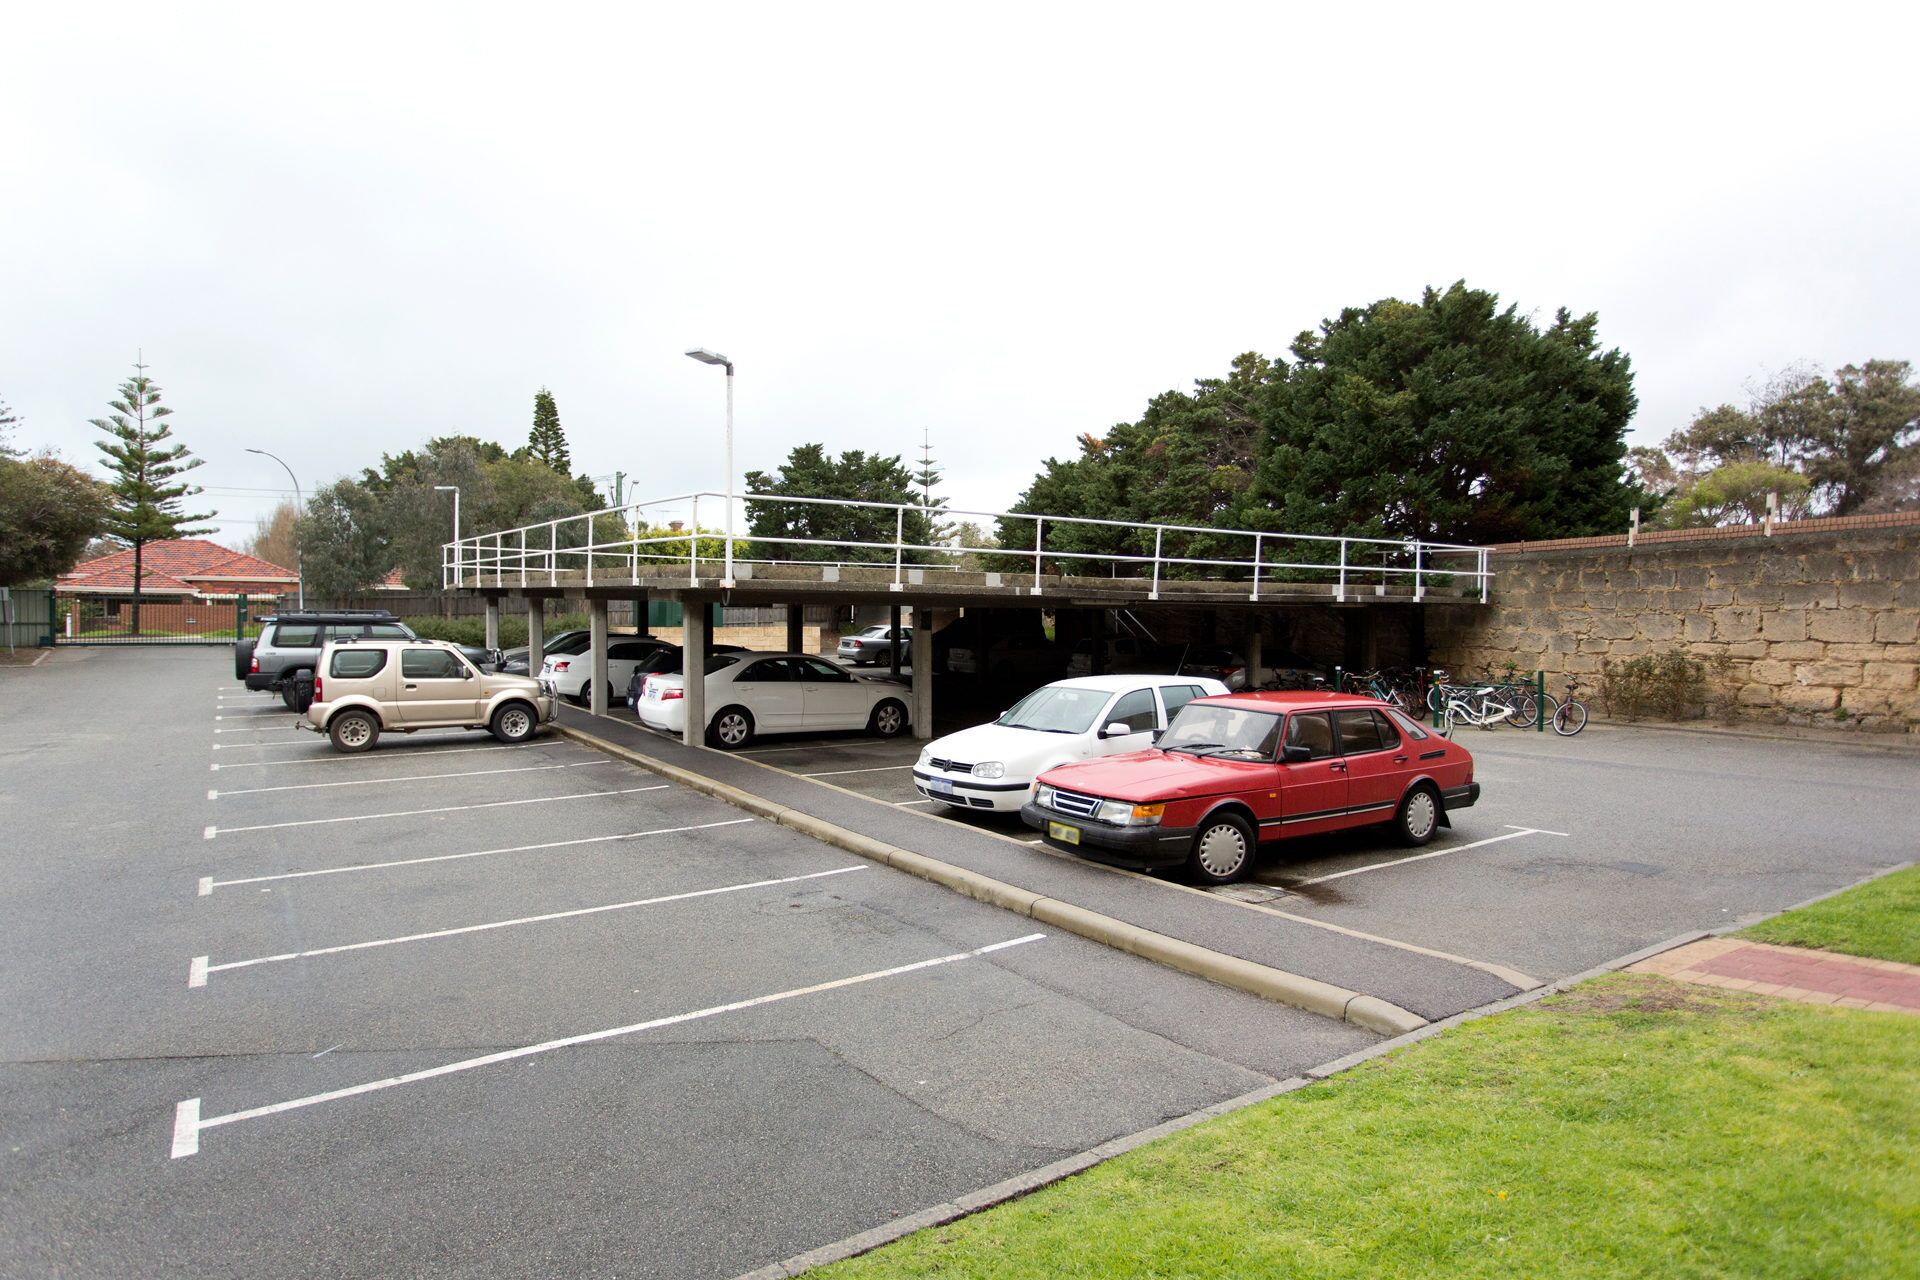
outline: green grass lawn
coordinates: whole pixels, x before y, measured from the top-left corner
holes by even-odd
[[[1920,865],[1889,874],[1805,908],[1790,911],[1741,931],[1734,936],[1760,942],[1825,949],[1854,955],[1920,965]]]
[[[1169,1137],[1040,1192],[816,1273],[824,1278],[955,1277],[1703,1277],[1920,1276],[1920,1022],[1906,1015],[1833,1010],[1619,973],[1502,1015],[1469,1023],[1327,1081]]]

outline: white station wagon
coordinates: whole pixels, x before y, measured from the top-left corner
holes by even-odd
[[[923,796],[953,807],[1019,812],[1037,775],[1056,765],[1146,749],[1179,709],[1194,698],[1228,693],[1226,685],[1217,679],[1193,676],[1109,675],[1072,678],[1041,687],[1024,697],[996,721],[937,739],[924,748],[913,771],[915,787]]]
[[[896,737],[909,728],[908,691],[901,683],[858,678],[833,661],[807,654],[725,653],[708,656],[705,690],[710,745],[733,751],[748,745],[757,735],[843,729],[865,729],[881,737]],[[657,730],[680,735],[685,725],[685,675],[678,673],[650,675],[635,709],[642,724]]]

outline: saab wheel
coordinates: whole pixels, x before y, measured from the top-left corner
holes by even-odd
[[[1430,787],[1422,785],[1413,789],[1404,797],[1394,820],[1395,831],[1401,844],[1416,847],[1429,843],[1438,829],[1441,813],[1441,803],[1437,794]]]
[[[1245,875],[1253,863],[1256,843],[1252,828],[1241,816],[1228,814],[1207,819],[1196,834],[1188,860],[1188,867],[1195,877],[1209,884],[1227,884]]]
[[[894,738],[905,732],[908,726],[908,715],[906,707],[896,700],[888,699],[877,705],[871,714],[869,731],[883,738]]]
[[[724,750],[739,750],[750,744],[754,735],[754,724],[751,714],[743,707],[729,706],[716,714],[710,724],[708,738],[710,744]]]
[[[534,736],[538,728],[538,721],[534,712],[524,704],[513,703],[500,708],[493,716],[490,727],[492,733],[501,743],[516,744],[524,742]]]
[[[351,710],[342,713],[334,718],[329,727],[329,736],[336,750],[346,753],[357,753],[370,750],[378,740],[380,729],[378,722],[369,712]]]

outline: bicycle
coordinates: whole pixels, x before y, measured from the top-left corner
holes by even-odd
[[[1439,705],[1434,723],[1441,737],[1452,738],[1456,722],[1464,722],[1489,730],[1499,724],[1509,722],[1515,714],[1515,707],[1501,698],[1493,685],[1463,686],[1442,683],[1435,686],[1439,693]],[[1436,676],[1444,676],[1444,672],[1436,672]]]
[[[1556,734],[1569,737],[1577,735],[1587,726],[1588,710],[1585,704],[1577,699],[1577,677],[1568,677],[1566,698],[1552,711],[1551,726]]]

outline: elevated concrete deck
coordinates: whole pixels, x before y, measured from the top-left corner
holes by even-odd
[[[1355,570],[1343,587],[1336,581],[1162,579],[1157,585],[1147,578],[967,571],[907,565],[896,578],[894,565],[771,564],[735,562],[733,585],[728,588],[718,559],[689,564],[630,564],[604,552],[608,564],[587,569],[463,572],[457,590],[498,598],[551,597],[621,600],[641,591],[665,599],[725,599],[727,603],[772,605],[831,600],[836,603],[886,603],[932,607],[1137,607],[1153,604],[1220,607],[1389,603],[1481,604],[1481,591],[1464,572],[1458,589],[1453,574],[1441,569],[1428,570],[1419,586],[1402,574],[1389,583],[1375,580],[1381,575]]]

